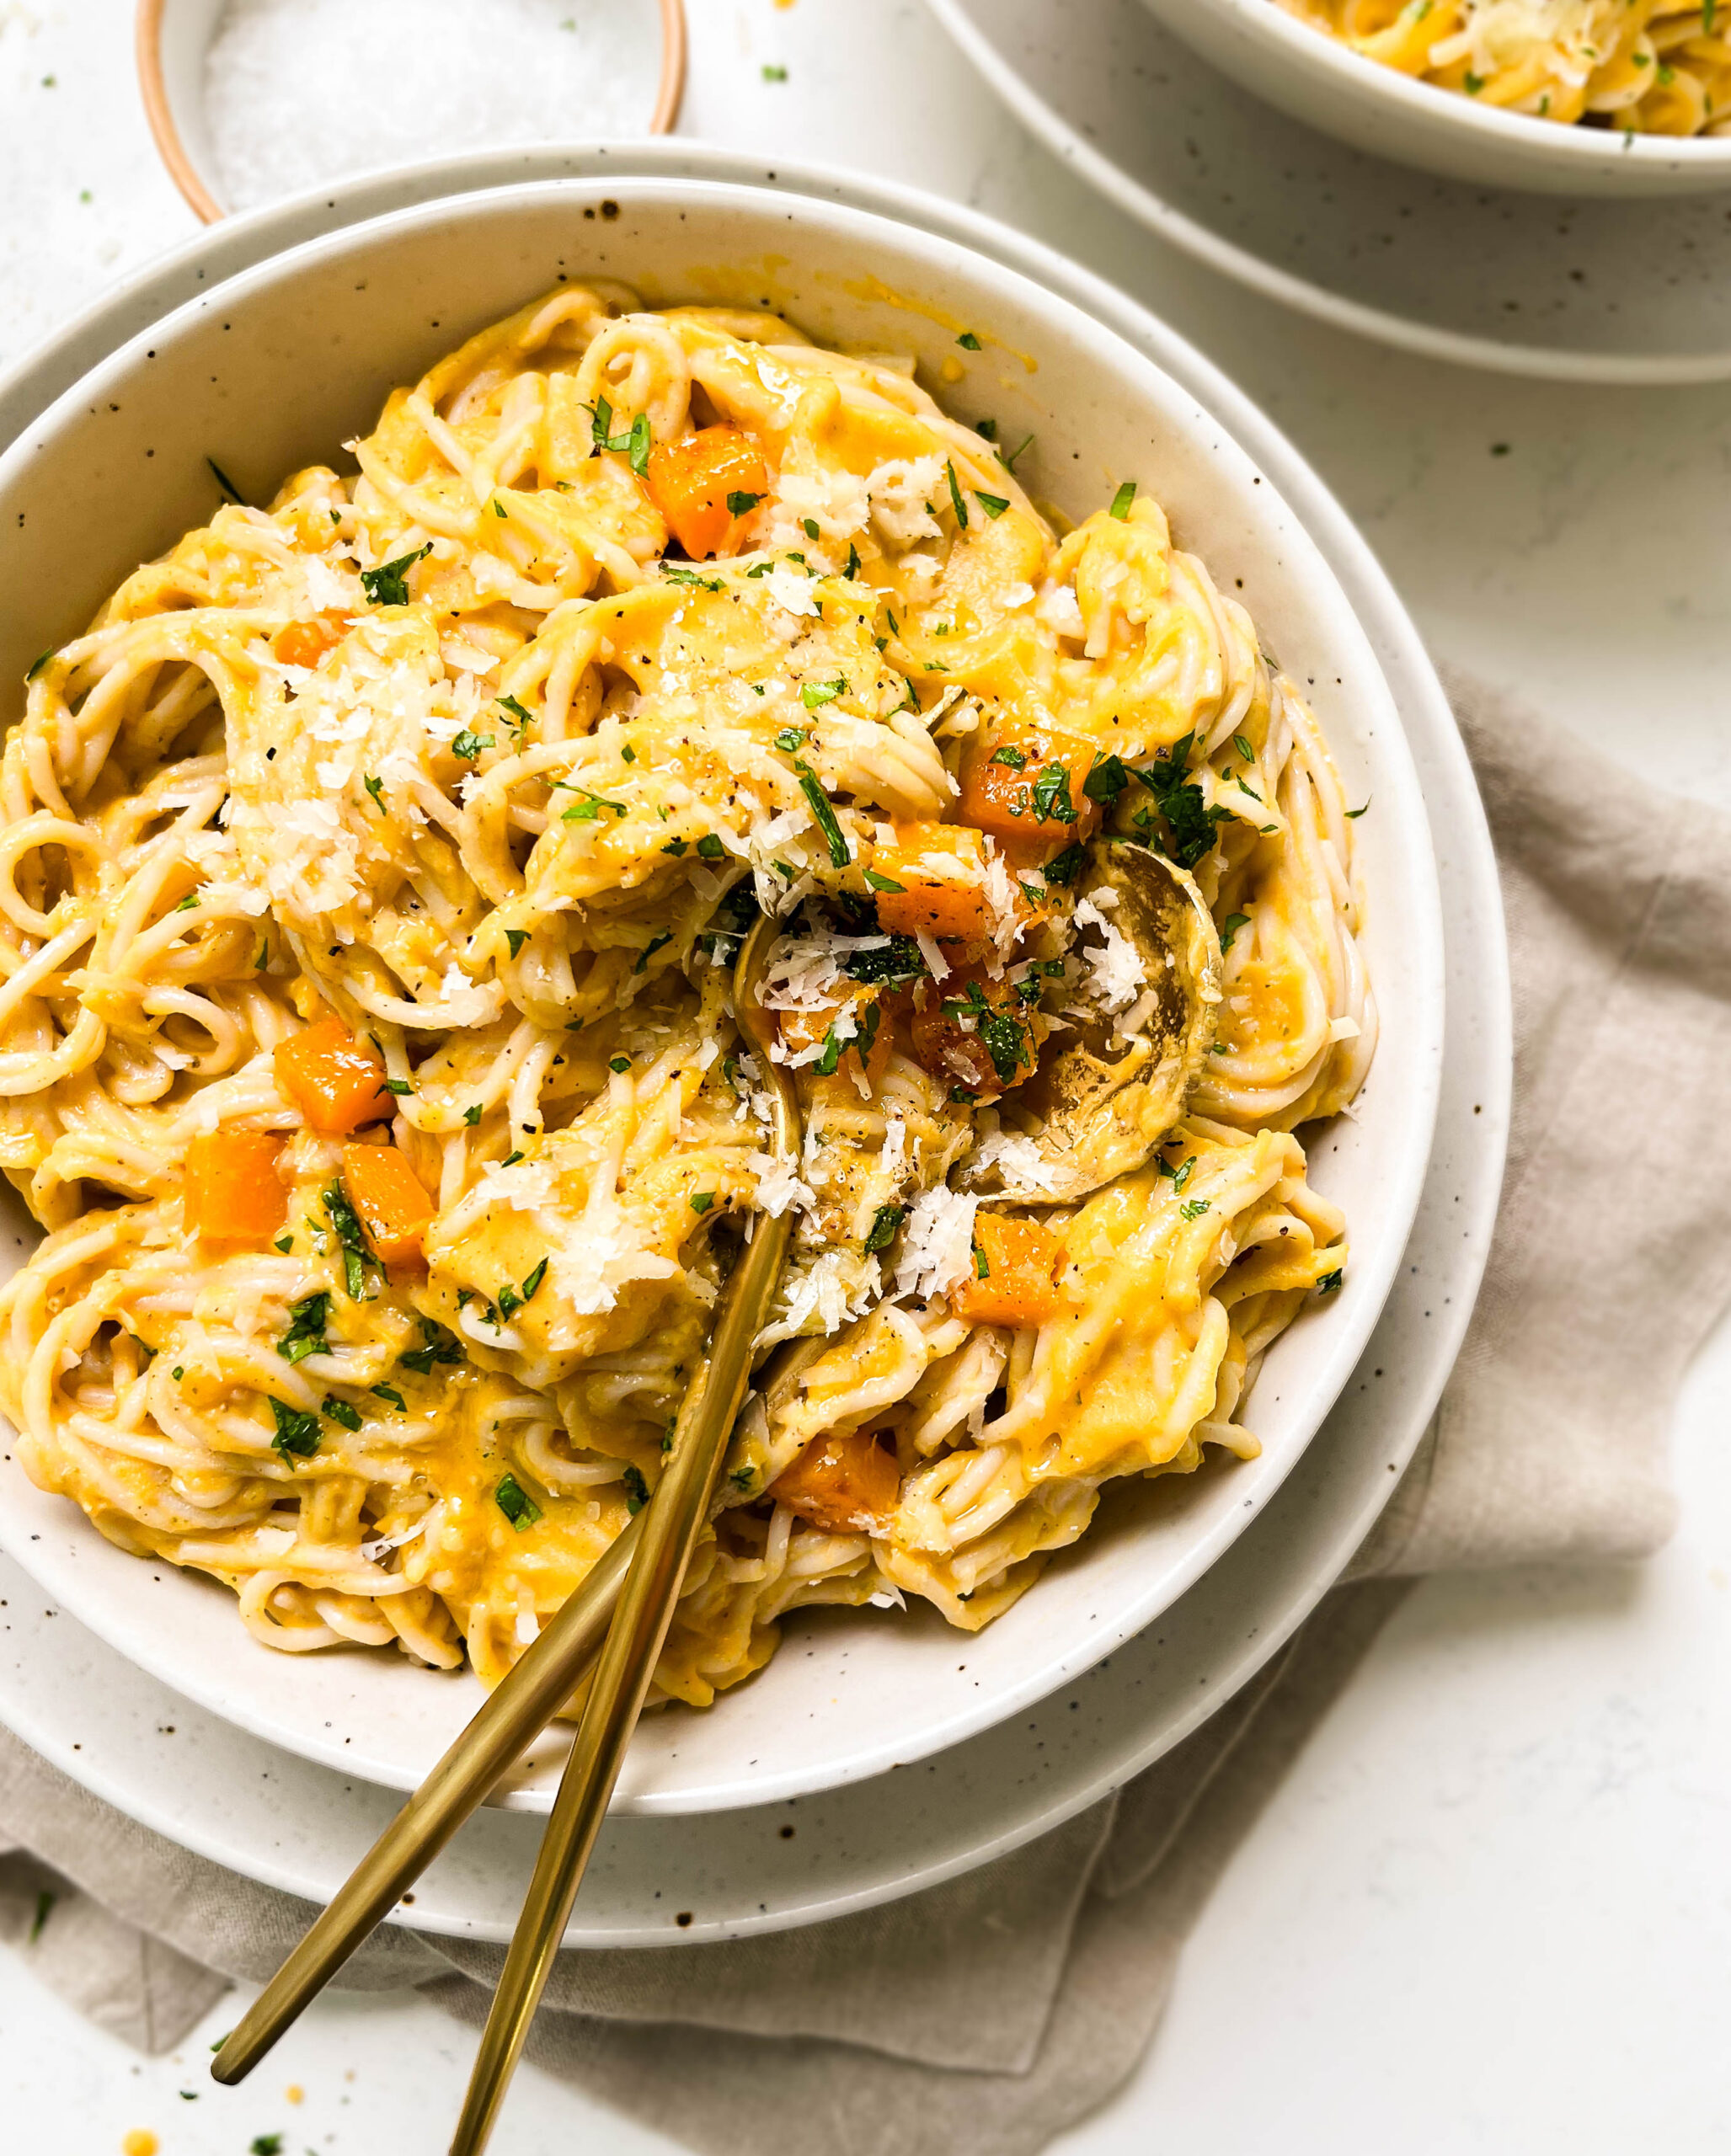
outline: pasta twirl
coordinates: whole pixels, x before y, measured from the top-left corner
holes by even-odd
[[[121,585],[87,634],[43,659],[0,763],[0,1161],[48,1232],[0,1300],[0,1390],[29,1471],[122,1545],[226,1582],[255,1637],[291,1652],[361,1642],[497,1679],[650,1493],[729,1260],[756,1213],[795,1213],[794,1251],[707,1534],[658,1671],[658,1697],[703,1705],[764,1662],[788,1609],[922,1597],[966,1629],[1003,1611],[1088,1524],[1106,1481],[1194,1469],[1207,1444],[1253,1453],[1239,1409],[1267,1345],[1342,1272],[1345,1224],[1307,1182],[1298,1127],[1349,1102],[1374,1049],[1349,810],[1314,718],[1261,654],[1252,624],[1133,488],[1061,537],[986,435],[947,418],[900,362],[823,350],[773,315],[642,306],[622,286],[565,287],[484,333],[388,401],[350,476],[298,472],[267,511],[232,504]],[[1066,1205],[1010,1205],[989,1229],[958,1179],[971,1161],[1032,1150],[1022,1089],[1065,1034],[1101,1024],[1134,1041],[1157,999],[1085,865],[1097,830],[1160,849],[1194,873],[1225,955],[1214,1049],[1183,1119],[1146,1166]],[[730,961],[761,910],[781,922],[767,994],[808,1129],[797,1163],[768,1151],[764,1077],[733,1021]]]

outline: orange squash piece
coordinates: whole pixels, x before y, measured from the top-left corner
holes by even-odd
[[[370,1043],[355,1039],[340,1019],[332,1015],[278,1044],[272,1057],[279,1090],[300,1109],[313,1129],[344,1135],[366,1123],[383,1120],[391,1113],[392,1097],[384,1086],[385,1069],[382,1058]]]
[[[962,819],[993,835],[1011,857],[1025,865],[1043,860],[1089,836],[1098,822],[1098,810],[1083,789],[1098,754],[1093,744],[1077,737],[1050,730],[1010,734],[994,733],[963,765],[958,812]]]
[[[1055,1315],[1060,1302],[1055,1275],[1063,1251],[1059,1238],[1043,1225],[982,1211],[976,1215],[975,1225],[975,1273],[952,1290],[950,1300],[954,1313],[967,1321],[1023,1328],[1042,1325]]]
[[[965,825],[922,822],[895,825],[893,842],[875,846],[873,858],[874,890],[880,926],[889,933],[927,934],[940,939],[985,939],[991,934],[993,921],[984,887],[986,858],[982,832]]]
[[[437,1209],[403,1154],[393,1146],[361,1143],[344,1146],[343,1179],[349,1199],[377,1256],[387,1265],[417,1264],[423,1261],[422,1233]]]
[[[695,561],[735,552],[742,523],[769,489],[769,474],[761,452],[753,438],[736,427],[723,424],[704,428],[676,441],[657,444],[649,453],[646,478],[650,498],[687,556]],[[752,496],[749,505],[737,510],[729,503]]]
[[[942,984],[926,979],[916,985],[909,1031],[914,1057],[929,1074],[980,1098],[993,1098],[1030,1075],[1035,1066],[1045,1028],[1036,1011],[1023,1006],[1007,982],[992,980],[978,963],[952,964]]]
[[[218,1130],[194,1135],[188,1146],[184,1169],[184,1210],[187,1232],[209,1239],[263,1243],[273,1236],[286,1218],[288,1193],[278,1173],[281,1140],[264,1132]]]
[[[831,1534],[883,1533],[887,1528],[898,1500],[900,1476],[896,1458],[866,1431],[851,1430],[815,1437],[770,1487],[770,1494],[815,1528]]]
[[[325,613],[307,620],[292,622],[279,631],[272,643],[273,654],[284,664],[308,669],[317,666],[324,655],[342,640],[349,627],[346,616]]]

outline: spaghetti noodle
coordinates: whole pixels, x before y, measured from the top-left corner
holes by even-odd
[[[895,358],[842,356],[768,314],[643,307],[624,287],[594,286],[538,300],[392,395],[350,477],[302,471],[266,511],[233,503],[121,585],[88,633],[39,662],[0,765],[0,1162],[48,1232],[0,1299],[0,1390],[29,1472],[120,1545],[226,1582],[258,1639],[290,1652],[361,1641],[496,1680],[649,1494],[729,1256],[756,1212],[796,1211],[794,1252],[724,1485],[658,1672],[658,1696],[703,1705],[766,1660],[788,1609],[923,1598],[965,1629],[1001,1613],[1088,1524],[1108,1479],[1194,1469],[1207,1444],[1254,1453],[1237,1413],[1264,1349],[1344,1263],[1342,1216],[1308,1186],[1296,1127],[1349,1102],[1372,1055],[1375,1012],[1357,952],[1351,814],[1310,710],[1261,653],[1253,626],[1133,488],[1061,539],[990,436],[946,417]],[[1194,875],[1224,954],[1215,1038],[1183,1118],[1146,1166],[1067,1204],[995,1204],[964,1194],[970,1167],[1034,1152],[1018,1097],[1050,1041],[1104,1022],[1133,1041],[1155,999],[1083,844],[1099,829],[1158,848]],[[761,908],[783,922],[767,994],[805,1107],[804,1159],[765,1150],[761,1080],[730,1014],[730,960]]]

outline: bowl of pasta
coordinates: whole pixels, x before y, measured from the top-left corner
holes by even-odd
[[[23,532],[0,664],[23,687],[7,718],[2,1147],[13,1193],[0,1400],[18,1433],[0,1470],[0,1541],[81,1620],[184,1692],[293,1751],[409,1786],[654,1492],[722,1283],[759,1216],[793,1215],[792,1254],[619,1799],[628,1808],[718,1809],[830,1786],[937,1751],[1039,1699],[1157,1617],[1271,1497],[1350,1374],[1401,1260],[1429,1150],[1443,1033],[1440,923],[1425,809],[1373,647],[1301,524],[1226,430],[1147,360],[1034,281],[913,227],[797,193],[623,173],[437,200],[327,235],[235,277],[113,354],[0,459],[5,528]],[[765,1073],[733,1008],[735,954],[766,913],[776,927],[759,993],[805,1126],[797,1158],[769,1144]],[[533,1762],[509,1801],[548,1801]]]
[[[1717,0],[1145,0],[1160,21],[1240,83],[1292,115],[1370,152],[1465,181],[1572,195],[1658,195],[1716,190],[1731,184],[1731,41]]]

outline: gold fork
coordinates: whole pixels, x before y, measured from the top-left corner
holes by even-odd
[[[482,2148],[542,1993],[660,1651],[693,1547],[708,1516],[719,1469],[747,1387],[754,1349],[784,1267],[792,1219],[760,1214],[723,1290],[708,1354],[685,1396],[667,1465],[654,1494],[489,1698],[312,1926],[212,2059],[211,2075],[225,2085],[240,2082],[371,1931],[582,1680],[600,1647],[601,1657],[480,2048],[453,2152]],[[790,1078],[770,1057],[771,1026],[756,993],[777,924],[765,918],[748,935],[735,969],[736,1022],[755,1047],[772,1094],[772,1140],[782,1156],[797,1162],[803,1139],[798,1102]]]

